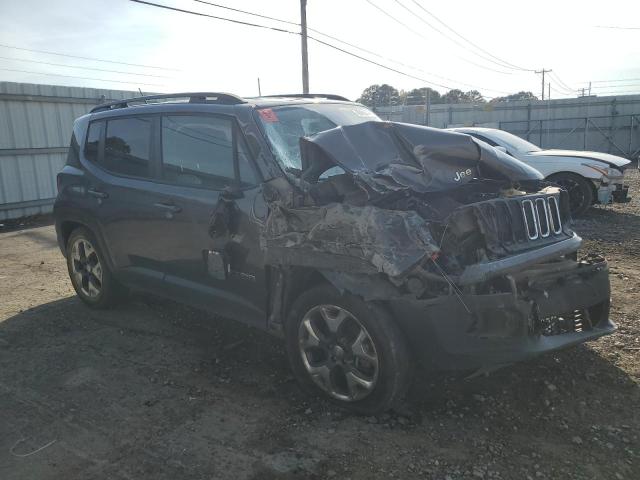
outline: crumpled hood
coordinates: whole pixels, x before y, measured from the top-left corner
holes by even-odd
[[[303,179],[314,183],[323,172],[335,165],[339,166],[370,188],[380,193],[397,190],[410,189],[419,193],[444,191],[467,183],[475,178],[490,178],[515,183],[530,180],[539,180],[543,178],[538,171],[522,162],[468,135],[432,128],[402,123],[373,121],[355,125],[337,127],[300,140],[301,146]]]
[[[536,152],[529,152],[528,155],[536,157],[544,156],[557,157],[569,157],[600,161],[607,164],[612,167],[621,168],[625,167],[631,163],[630,160],[617,156],[601,152],[585,151],[551,149],[549,150],[544,150]]]

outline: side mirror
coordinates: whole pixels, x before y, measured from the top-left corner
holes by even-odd
[[[494,148],[497,150],[508,154],[508,153],[507,149],[503,146],[495,146]]]

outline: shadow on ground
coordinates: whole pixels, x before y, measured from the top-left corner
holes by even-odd
[[[523,478],[538,471],[541,477],[608,478],[615,472],[632,479],[636,473],[638,417],[638,386],[628,375],[590,348],[582,346],[470,380],[460,377],[419,375],[403,411],[365,418],[353,416],[301,393],[291,377],[281,342],[267,334],[156,298],[141,296],[111,311],[91,311],[73,297],[38,306],[0,323],[0,478],[134,478],[138,479],[211,478],[389,478],[390,472],[405,478],[452,475],[503,478]],[[45,445],[50,445],[28,457],[22,457]]]

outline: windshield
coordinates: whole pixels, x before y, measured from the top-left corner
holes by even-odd
[[[348,104],[309,104],[258,109],[258,116],[277,159],[285,170],[301,170],[300,138],[314,135],[320,132],[340,126],[354,125],[370,121],[380,121],[379,117],[363,106]]]
[[[542,151],[539,147],[517,136],[502,130],[496,130],[490,130],[489,138],[493,138],[496,142],[505,147],[509,151],[527,152]]]

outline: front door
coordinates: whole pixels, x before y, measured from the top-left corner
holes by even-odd
[[[166,241],[159,237],[163,250],[160,256],[163,266],[166,294],[176,299],[210,309],[218,313],[261,326],[266,325],[266,284],[264,275],[264,261],[259,242],[259,221],[254,214],[254,203],[260,199],[258,175],[233,117],[189,113],[189,114],[162,114],[158,145],[161,155],[160,181],[163,185],[164,198],[161,202],[176,210],[167,214]]]

